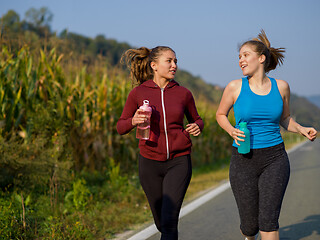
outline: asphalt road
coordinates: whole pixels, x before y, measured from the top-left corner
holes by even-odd
[[[314,142],[307,142],[295,150],[290,152],[289,156],[291,168],[291,174],[290,179],[284,200],[280,217],[280,240],[320,240],[320,140],[318,139]],[[239,220],[237,208],[230,188],[180,219],[179,226],[179,240],[238,240],[243,238],[239,231]],[[156,240],[160,239],[160,234],[158,233],[146,240]]]

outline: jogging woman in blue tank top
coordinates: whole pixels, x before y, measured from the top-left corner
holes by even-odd
[[[258,37],[244,43],[239,49],[239,65],[245,77],[230,82],[225,89],[216,115],[218,123],[234,140],[229,174],[231,186],[238,207],[241,223],[240,228],[243,235],[249,240],[253,240],[259,231],[262,239],[279,240],[279,226],[278,221],[282,202],[289,178],[290,172],[289,162],[280,132],[280,125],[290,132],[299,133],[312,141],[316,138],[317,131],[311,127],[304,127],[298,124],[290,115],[289,106],[290,90],[287,82],[269,77],[265,75],[284,61],[284,48],[271,48],[266,35],[262,29]],[[243,132],[238,129],[240,122],[246,122],[250,132],[251,150],[249,154],[240,154],[237,150],[240,141],[244,141],[239,137],[244,137]],[[228,113],[233,106],[236,122],[236,127],[231,125],[228,119]]]

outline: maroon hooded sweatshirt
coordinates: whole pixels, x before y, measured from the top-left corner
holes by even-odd
[[[196,123],[200,128],[202,132],[204,126],[203,122],[197,111],[192,93],[187,89],[181,86],[176,81],[171,80],[163,90],[152,80],[148,80],[139,86],[134,88],[129,94],[121,116],[117,123],[117,132],[122,135],[130,132],[134,127],[132,124],[132,119],[137,109],[143,104],[143,100],[148,100],[152,110],[150,130],[150,140],[139,140],[140,154],[146,158],[159,161],[165,161],[172,158],[185,155],[191,153],[191,148],[192,144],[189,133],[185,131],[183,124],[184,116],[185,114],[189,123]]]

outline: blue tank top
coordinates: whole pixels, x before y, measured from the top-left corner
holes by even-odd
[[[264,148],[273,146],[283,142],[280,132],[280,120],[283,109],[283,100],[278,88],[276,80],[273,78],[269,78],[271,82],[271,91],[266,95],[258,95],[251,91],[248,78],[246,77],[242,79],[242,85],[240,93],[234,105],[234,113],[236,121],[236,128],[239,128],[239,122],[247,122],[247,126],[250,132],[251,148],[252,149]],[[237,147],[234,141],[233,146]]]

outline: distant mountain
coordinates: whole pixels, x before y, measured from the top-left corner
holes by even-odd
[[[218,106],[220,100],[224,89],[216,85],[210,84],[205,82],[202,78],[194,76],[190,73],[188,71],[182,70],[178,70],[177,75],[176,73],[175,79],[179,84],[185,87],[191,91],[194,96],[196,100],[203,100],[212,105]]]
[[[320,94],[318,95],[314,95],[306,97],[309,101],[315,105],[320,108]]]
[[[290,107],[291,115],[295,118],[297,122],[304,126],[312,126],[318,130],[320,130],[320,108],[314,104],[310,102],[307,98],[301,97],[297,95],[293,94],[291,94]]]

